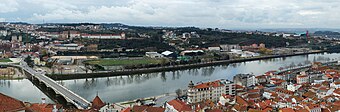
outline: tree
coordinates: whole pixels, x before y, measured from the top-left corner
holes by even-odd
[[[177,96],[179,97],[182,96],[182,90],[180,89],[178,89],[175,91]]]
[[[282,67],[280,67],[279,70],[281,71],[285,68]]]
[[[33,45],[35,46],[32,46],[32,52],[38,52],[40,49],[41,48],[37,45]]]
[[[42,57],[43,56],[48,56],[48,53],[46,49],[45,49],[41,50]]]
[[[27,56],[24,60],[28,65],[29,67],[33,67],[34,66],[34,62],[30,56]]]
[[[163,66],[169,61],[165,58],[161,58],[160,60],[160,64]]]

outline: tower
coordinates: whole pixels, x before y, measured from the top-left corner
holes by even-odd
[[[188,101],[186,102],[190,103],[194,102],[194,98],[193,100],[194,96],[194,91],[195,93],[194,85],[192,81],[191,80],[188,86],[188,94],[187,92],[188,97]]]

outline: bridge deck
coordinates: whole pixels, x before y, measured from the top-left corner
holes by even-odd
[[[59,84],[55,81],[45,75],[46,74],[42,72],[38,72],[33,69],[26,64],[26,63],[23,62],[19,64],[21,65],[10,65],[12,66],[16,66],[21,68],[30,74],[34,77],[38,79],[38,80],[42,82],[47,86],[51,88],[57,93],[63,96],[66,100],[74,105],[79,109],[87,109],[90,107],[91,103],[75,93],[71,91],[65,87]]]

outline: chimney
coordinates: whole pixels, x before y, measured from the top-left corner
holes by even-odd
[[[53,109],[52,112],[58,112],[57,106],[55,105],[53,105]]]
[[[41,103],[44,104],[46,103],[46,98],[42,98],[42,99]]]

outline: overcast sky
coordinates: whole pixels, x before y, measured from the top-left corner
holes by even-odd
[[[89,22],[100,23],[104,22],[117,23],[122,23],[130,25],[157,26],[190,26],[207,27],[230,28],[340,28],[340,0],[0,0],[0,21],[20,21],[34,23],[43,23],[43,21],[50,23],[59,22]]]

